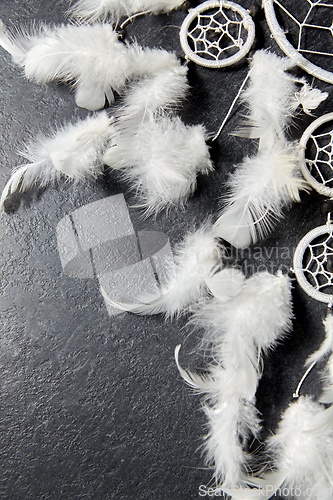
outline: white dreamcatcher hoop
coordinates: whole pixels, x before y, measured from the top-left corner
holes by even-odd
[[[329,197],[333,197],[333,113],[328,113],[313,121],[305,131],[302,136],[299,143],[300,161],[300,165],[303,176],[307,181],[318,193]],[[316,134],[314,132],[322,126],[331,121],[332,126]],[[310,153],[312,147],[312,158],[307,157]]]
[[[327,224],[316,228],[312,230],[303,237],[298,244],[294,256],[293,269],[297,280],[302,289],[311,297],[321,302],[329,304],[333,303],[333,225],[328,217]]]
[[[190,10],[181,27],[180,34],[180,41],[186,57],[199,65],[210,68],[222,68],[233,64],[241,60],[250,50],[253,44],[255,35],[255,25],[248,11],[233,2],[225,1],[209,0]]]
[[[321,127],[333,120],[333,113],[328,113],[313,121],[305,131],[302,136],[299,143],[300,165],[303,176],[307,181],[318,193],[331,198],[327,203],[327,223],[312,230],[303,237],[297,246],[294,256],[294,273],[299,284],[306,293],[318,301],[333,304],[333,225],[331,221],[331,213],[333,209],[333,166],[332,162],[333,156],[333,124],[320,130]]]
[[[310,61],[305,57],[311,55],[333,57],[333,48],[332,39],[333,31],[332,16],[327,15],[326,18],[332,24],[322,25],[316,23],[316,14],[318,9],[327,8],[333,9],[333,3],[325,3],[325,0],[306,0],[309,7],[306,12],[303,20],[298,20],[282,3],[282,1],[274,0],[263,0],[263,5],[267,22],[270,30],[277,43],[286,55],[294,60],[296,64],[306,71],[311,75],[331,84],[333,83],[333,72],[326,70]],[[296,26],[298,30],[297,42],[295,47],[288,41],[286,32],[281,28],[276,16],[275,6],[279,8]],[[306,34],[308,30],[320,30],[329,35],[325,42],[325,47],[331,47],[331,51],[321,50],[306,48]],[[309,18],[314,15],[312,22]]]

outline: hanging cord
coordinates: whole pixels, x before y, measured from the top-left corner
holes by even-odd
[[[300,381],[297,387],[295,392],[293,394],[293,398],[298,398],[299,396],[300,390],[306,378],[316,364],[319,358],[317,360],[313,361],[305,372]],[[332,313],[332,303],[329,303],[328,306],[327,312],[330,313],[328,312]]]
[[[245,78],[242,83],[239,89],[237,94],[234,99],[217,133],[215,135],[211,140],[213,142],[218,138],[221,133],[231,114],[233,109],[243,90],[250,76],[251,72],[251,70],[250,70]]]
[[[148,10],[140,12],[134,14],[123,21],[123,22],[120,26],[120,30],[123,30],[126,25],[134,19],[140,16],[142,16],[151,13],[151,10]]]
[[[297,387],[295,392],[293,394],[293,398],[297,398],[299,397],[299,393],[301,388],[303,384],[303,383],[310,372],[315,365],[316,363],[316,361],[314,361],[308,368],[301,379]]]

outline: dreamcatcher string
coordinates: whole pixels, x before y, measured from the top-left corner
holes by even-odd
[[[212,141],[213,142],[219,137],[232,112],[232,111],[244,88],[250,77],[250,75],[251,71],[249,71],[247,75],[243,81],[227,113],[220,127],[215,135],[213,136]]]

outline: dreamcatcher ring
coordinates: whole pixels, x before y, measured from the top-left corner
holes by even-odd
[[[294,60],[297,65],[306,71],[311,75],[331,84],[333,83],[333,73],[324,69],[308,60],[303,54],[311,56],[317,56],[332,57],[333,54],[324,50],[307,48],[305,46],[305,39],[307,30],[311,29],[321,30],[328,33],[328,37],[326,46],[332,46],[332,26],[320,25],[310,21],[310,17],[316,14],[315,9],[326,8],[333,8],[333,4],[326,4],[322,1],[318,0],[307,0],[309,7],[302,21],[300,21],[282,5],[282,2],[275,0],[263,0],[263,5],[265,12],[266,21],[273,36],[282,51],[289,57]],[[298,32],[296,48],[288,41],[286,33],[281,27],[277,19],[274,5],[280,8],[289,19],[297,26]],[[325,16],[330,19],[329,15]]]
[[[326,123],[333,121],[333,113],[328,113],[313,121],[305,131],[302,136],[299,143],[300,163],[301,172],[308,183],[319,193],[325,196],[333,197],[333,166],[332,162],[333,156],[333,122],[331,130],[314,135],[314,131]],[[309,142],[310,140],[316,151],[313,159],[306,158]]]
[[[333,294],[324,292],[325,289],[333,292],[333,238],[332,240],[333,225],[328,217],[327,224],[313,229],[302,238],[298,244],[294,254],[293,269],[297,280],[302,289],[311,297],[321,302],[329,304],[333,303]]]
[[[248,11],[242,7],[232,2],[226,1],[208,0],[190,11],[182,24],[180,32],[180,42],[187,58],[199,65],[210,68],[222,68],[233,64],[243,59],[250,50],[254,41],[255,33],[255,25]]]

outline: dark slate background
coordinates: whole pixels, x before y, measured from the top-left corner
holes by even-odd
[[[8,500],[65,499],[139,499],[178,500],[199,498],[199,486],[210,482],[211,472],[205,468],[200,449],[205,420],[200,408],[200,398],[192,394],[179,375],[173,357],[175,344],[182,343],[181,363],[193,367],[202,365],[201,355],[192,352],[199,338],[186,325],[186,320],[165,321],[162,316],[140,317],[128,314],[109,318],[96,280],[74,280],[63,273],[57,249],[55,229],[59,220],[80,206],[122,192],[130,206],[131,194],[112,172],[97,182],[85,181],[76,186],[66,183],[21,195],[18,208],[0,218],[1,291],[0,306],[1,322],[0,359],[1,408],[0,412],[1,460],[0,498]],[[1,155],[0,188],[4,187],[12,169],[22,161],[16,151],[39,132],[47,133],[59,125],[86,116],[88,111],[76,108],[73,94],[66,85],[39,85],[26,81],[9,56],[1,49],[0,60],[0,147]],[[322,322],[326,307],[307,297],[295,283],[294,292],[295,330],[265,361],[265,370],[258,392],[258,404],[264,423],[263,437],[275,429],[281,413],[287,406],[302,374],[304,360],[323,340]],[[231,119],[211,152],[216,169],[208,178],[200,178],[197,191],[184,210],[176,210],[145,221],[133,207],[129,213],[136,229],[165,231],[173,245],[208,217],[216,217],[227,174],[246,155],[256,150],[253,142],[228,135],[238,124],[240,110]],[[291,266],[294,248],[305,232],[326,221],[320,211],[322,199],[318,194],[302,194],[302,203],[293,206],[269,237],[249,252],[238,256],[247,273],[266,268],[271,271]],[[186,123],[204,123],[209,133],[217,130],[249,68],[246,61],[236,67],[214,71],[190,64],[189,77],[192,89],[180,113]],[[179,27],[186,14],[180,10],[169,15],[140,17],[126,27],[126,34],[145,46],[160,47],[182,54],[178,37]],[[42,21],[53,23],[67,22],[64,13],[67,4],[43,0],[1,0],[0,17],[10,26]],[[256,48],[266,47],[280,53],[262,16],[258,21]],[[302,393],[316,394],[320,386],[318,371],[315,367],[305,382]],[[332,87],[315,80],[318,87],[331,95],[314,115],[332,111]],[[297,117],[291,132],[293,138],[298,138],[312,117]],[[239,4],[248,8],[250,1],[243,0]]]

